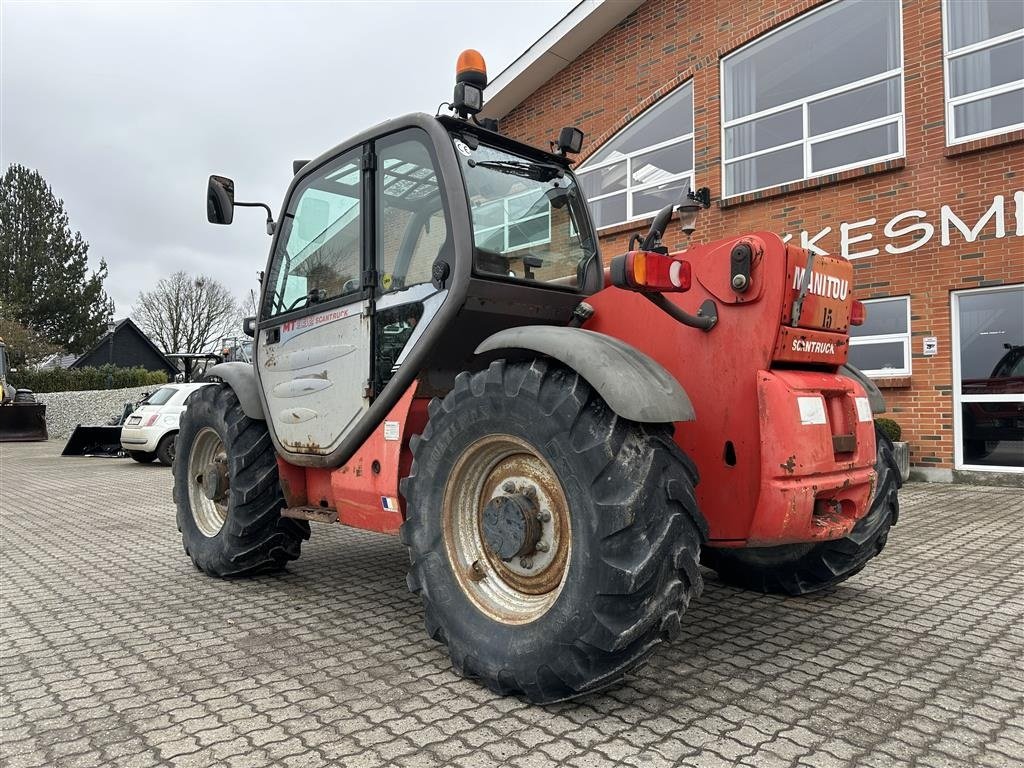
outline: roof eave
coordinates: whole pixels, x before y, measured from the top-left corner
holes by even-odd
[[[560,71],[567,66],[611,29],[641,6],[645,0],[582,0],[546,33],[492,80],[485,90],[485,103],[480,117],[501,119]]]

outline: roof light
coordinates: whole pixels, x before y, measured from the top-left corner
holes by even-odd
[[[458,56],[456,68],[456,83],[466,82],[481,88],[486,87],[487,83],[486,65],[483,56],[476,49],[466,49]]]
[[[467,49],[459,55],[456,68],[456,83],[452,103],[454,110],[464,119],[481,111],[483,107],[483,90],[487,84],[486,66],[483,57],[477,50]]]
[[[613,259],[611,265],[612,282],[618,287],[641,292],[685,292],[691,288],[691,264],[686,260],[649,251],[631,251],[626,254]]]

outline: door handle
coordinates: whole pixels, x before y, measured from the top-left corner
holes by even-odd
[[[280,342],[280,329],[278,326],[267,331],[266,343],[270,344],[274,344]]]

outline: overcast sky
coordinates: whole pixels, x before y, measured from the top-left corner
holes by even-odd
[[[90,262],[108,261],[107,292],[115,299],[117,318],[127,315],[138,293],[177,270],[210,275],[228,285],[241,299],[256,283],[256,273],[265,266],[269,245],[259,209],[239,209],[232,227],[218,227],[205,222],[206,177],[213,171],[235,178],[237,199],[269,202],[276,216],[291,175],[291,160],[310,158],[382,119],[414,111],[431,111],[451,97],[455,61],[460,50],[472,46],[483,52],[492,78],[571,9],[576,0],[480,0],[476,2],[226,2],[43,3],[6,0],[0,4],[0,155],[3,169],[14,161],[38,170],[65,202],[73,226],[90,244]]]

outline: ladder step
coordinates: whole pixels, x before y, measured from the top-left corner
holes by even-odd
[[[298,507],[284,508],[281,511],[281,517],[306,520],[313,522],[332,523],[338,521],[338,515],[337,510],[330,508],[325,508],[309,506],[296,506]]]

